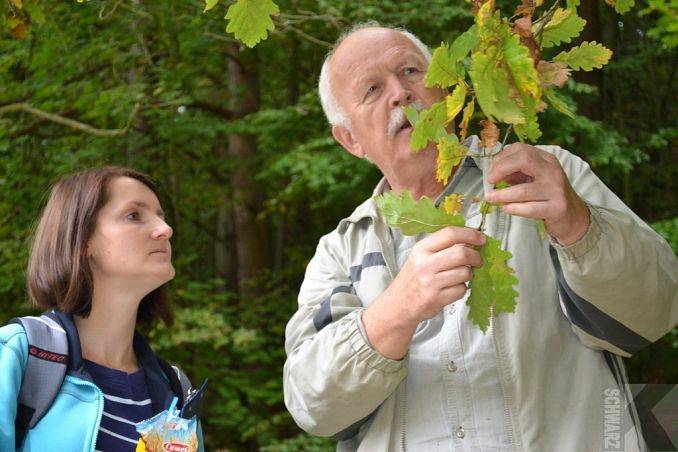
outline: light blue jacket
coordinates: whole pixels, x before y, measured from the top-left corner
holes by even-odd
[[[68,334],[69,344],[69,363],[66,377],[51,407],[41,420],[28,432],[22,444],[21,451],[41,451],[52,450],[75,451],[94,451],[103,410],[103,393],[94,383],[84,367],[77,330],[70,316],[58,312],[60,319]],[[0,451],[9,451],[15,449],[15,419],[17,411],[17,400],[28,358],[28,341],[24,329],[19,324],[10,324],[0,328]],[[134,348],[139,362],[146,372],[146,380],[151,398],[154,412],[159,412],[168,407],[173,396],[168,380],[158,363],[157,358],[143,338],[137,334],[134,340]],[[203,450],[202,435],[199,427],[199,450]]]

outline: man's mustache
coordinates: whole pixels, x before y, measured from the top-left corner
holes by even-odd
[[[387,130],[388,137],[393,138],[398,131],[406,120],[406,116],[403,107],[400,106],[393,109],[390,114]],[[408,105],[418,110],[422,110],[423,106],[420,101],[416,101]]]

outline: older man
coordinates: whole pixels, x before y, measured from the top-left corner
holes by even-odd
[[[517,312],[492,318],[491,328],[485,335],[467,319],[467,283],[472,277],[471,268],[483,265],[475,247],[485,240],[474,228],[481,221],[476,203],[464,208],[468,228],[449,227],[427,236],[407,237],[388,227],[371,197],[320,241],[301,287],[298,310],[286,328],[285,403],[300,427],[313,434],[337,438],[341,450],[378,451],[520,450],[595,451],[619,445],[616,450],[644,449],[633,405],[626,406],[625,371],[620,356],[629,356],[663,335],[678,322],[676,259],[669,246],[607,189],[582,160],[557,147],[509,146],[488,165],[485,159],[468,159],[457,168],[447,187],[435,181],[435,147],[416,154],[410,150],[411,130],[400,108],[411,103],[425,107],[444,98],[443,90],[425,88],[423,80],[431,56],[427,48],[409,32],[367,25],[343,35],[323,65],[319,86],[322,103],[336,139],[352,155],[370,159],[385,175],[373,193],[410,191],[415,198],[439,199],[452,192],[473,196],[483,195],[483,176],[492,183],[507,179],[513,186],[486,194],[489,201],[504,203],[504,208],[488,217],[485,230],[511,251],[519,283]],[[618,415],[616,443],[606,436],[606,410],[616,402]],[[540,238],[534,218],[544,219],[549,239]],[[477,149],[475,136],[467,144]]]

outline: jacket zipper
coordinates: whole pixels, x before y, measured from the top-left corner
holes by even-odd
[[[75,378],[73,378],[68,380],[74,384],[82,386],[88,386],[93,388],[97,394],[98,404],[98,408],[97,421],[95,427],[94,435],[92,445],[91,452],[95,452],[99,429],[101,421],[103,414],[103,396],[101,390],[93,383]]]

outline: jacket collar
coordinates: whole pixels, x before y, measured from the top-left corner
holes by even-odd
[[[143,336],[135,331],[133,342],[133,348],[139,365],[144,369],[146,382],[153,407],[154,413],[158,413],[168,407],[174,395],[170,387],[168,378],[163,371],[159,364],[158,359]],[[55,314],[67,333],[69,352],[68,373],[79,378],[92,382],[94,381],[86,368],[83,358],[78,332],[72,316],[54,309]]]
[[[385,177],[382,178],[373,191],[372,196],[356,208],[350,216],[340,221],[338,228],[341,232],[347,225],[347,223],[357,223],[364,219],[369,218],[374,222],[380,218],[380,214],[375,202],[374,198],[382,193],[390,187]],[[470,153],[475,154],[472,156],[467,156],[461,167],[477,167],[484,173],[489,160],[478,157],[480,140],[476,135],[467,138],[464,143],[469,149]],[[454,184],[454,176],[449,184]]]

